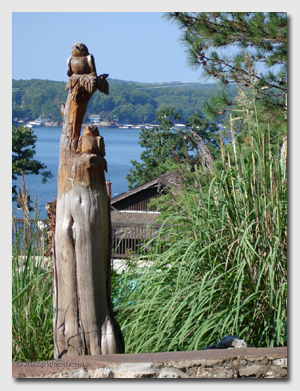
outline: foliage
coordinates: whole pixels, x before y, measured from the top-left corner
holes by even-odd
[[[134,278],[136,282],[133,290],[120,305],[121,309],[118,317],[125,339],[126,353],[186,350],[199,350],[210,344],[215,344],[226,335],[237,335],[253,347],[286,346],[287,301],[287,213],[286,154],[280,154],[281,144],[278,139],[276,148],[271,147],[269,125],[257,123],[254,106],[254,114],[247,124],[247,132],[236,140],[234,130],[232,134],[232,142],[225,145],[221,142],[223,169],[213,175],[207,170],[203,172],[200,154],[197,169],[193,172],[187,169],[189,162],[181,162],[177,169],[183,186],[156,200],[161,212],[160,219],[163,225],[157,236],[146,241],[144,250],[148,249],[146,255],[136,257],[137,261],[144,262],[145,267],[133,270],[128,268],[127,274],[123,276],[130,283]],[[202,176],[207,176],[206,187],[201,184]]]
[[[59,122],[63,120],[60,111],[61,104],[65,102],[67,97],[67,92],[65,92],[65,83],[46,80],[31,79],[33,80],[12,80],[12,86],[15,90],[12,94],[13,103],[12,114],[12,119],[16,118],[30,120],[34,120],[40,117],[46,117],[54,121]]]
[[[54,355],[53,334],[53,318],[51,265],[44,258],[44,242],[45,232],[42,236],[42,242],[39,251],[35,239],[39,229],[36,221],[31,233],[28,222],[18,233],[16,223],[14,220],[14,236],[12,263],[12,361],[41,361],[53,359]]]
[[[34,159],[35,151],[35,147],[36,137],[32,129],[21,126],[20,127],[12,126],[12,180],[16,180],[18,176],[22,175],[22,171],[26,175],[30,174],[34,174],[36,175],[41,174],[43,177],[42,183],[46,183],[47,179],[54,177],[50,171],[45,171],[46,165]],[[15,199],[16,193],[16,185],[12,187],[13,196]]]
[[[130,172],[126,177],[129,183],[129,187],[142,184],[168,171],[172,170],[174,163],[173,157],[176,155],[176,159],[180,160],[184,158],[187,152],[193,153],[195,150],[195,144],[191,143],[188,138],[184,138],[190,131],[179,129],[173,130],[174,122],[180,120],[180,115],[171,106],[158,111],[156,114],[156,122],[160,123],[152,129],[142,128],[140,134],[140,139],[139,144],[145,149],[140,156],[142,163],[131,160],[133,167],[129,170]],[[216,139],[218,131],[218,127],[207,120],[197,113],[194,113],[188,120],[186,125],[202,137],[205,143],[209,143],[216,156],[219,149],[218,143]]]
[[[156,111],[169,106],[175,107],[175,110],[180,113],[183,122],[187,120],[195,111],[201,111],[204,107],[206,100],[214,93],[218,91],[218,87],[213,84],[202,84],[198,83],[192,84],[176,83],[154,84],[146,83],[142,85],[132,82],[127,82],[120,80],[108,79],[110,86],[110,92],[108,96],[99,93],[95,93],[90,100],[84,121],[88,121],[88,116],[95,114],[100,115],[101,120],[117,120],[122,123],[128,122],[133,124],[142,123],[153,123],[156,117]],[[60,82],[45,80],[13,80],[12,84],[14,89],[20,89],[12,92],[13,103],[12,118],[33,120],[39,117],[46,117],[58,122],[62,121],[60,110],[61,103],[65,103],[67,96],[65,89],[65,82]],[[227,93],[233,98],[236,92],[235,86],[229,86]]]
[[[166,19],[177,24],[183,32],[182,41],[187,47],[189,65],[196,70],[201,66],[204,72],[204,77],[217,79],[224,85],[231,83],[241,86],[255,85],[257,96],[257,103],[264,111],[264,120],[280,122],[286,120],[287,67],[287,13],[283,12],[202,12],[198,13],[178,12],[171,12],[164,15]],[[232,104],[232,99],[228,98],[227,94],[223,93],[219,98],[215,98],[207,105],[206,112],[213,116],[220,115],[226,108]],[[222,49],[226,49],[226,53]]]

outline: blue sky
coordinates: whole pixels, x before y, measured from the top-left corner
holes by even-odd
[[[94,55],[98,74],[109,73],[110,78],[141,82],[198,80],[201,72],[192,70],[187,66],[185,48],[179,41],[180,31],[177,27],[162,19],[163,12],[12,12],[12,79],[46,79],[60,81],[67,81],[66,62],[70,54],[71,45],[76,42],[82,42],[87,45],[90,53]]]

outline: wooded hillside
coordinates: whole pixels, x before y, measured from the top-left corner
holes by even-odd
[[[85,120],[87,121],[89,115],[94,114],[100,115],[102,120],[118,120],[119,122],[142,123],[153,123],[156,117],[156,111],[171,105],[181,116],[181,122],[185,123],[190,116],[197,111],[200,115],[205,103],[212,94],[218,92],[219,88],[214,84],[203,84],[197,83],[191,84],[177,83],[137,83],[114,79],[108,79],[110,87],[109,95],[99,94],[94,94],[88,107]],[[61,103],[66,101],[65,82],[33,79],[31,80],[12,80],[13,91],[12,96],[12,118],[32,120],[42,117],[46,117],[59,122],[62,120],[60,109]],[[236,86],[229,86],[227,92],[230,98],[236,95]]]

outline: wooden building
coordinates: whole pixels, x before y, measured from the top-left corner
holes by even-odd
[[[111,218],[112,226],[113,258],[126,258],[130,252],[133,252],[140,248],[145,238],[154,234],[160,227],[155,221],[159,212],[157,212],[155,206],[149,206],[149,202],[154,198],[157,198],[164,193],[166,187],[178,187],[179,183],[178,176],[173,172],[168,172],[152,180],[127,191],[111,199]],[[111,194],[111,189],[108,189],[108,194]]]
[[[174,186],[178,186],[178,182],[179,183],[177,174],[173,172],[168,172],[152,180],[141,185],[135,187],[111,199],[111,203],[112,209],[120,211],[141,211],[145,212],[156,211],[156,206],[149,207],[148,205],[151,200],[160,196],[164,191],[166,187]]]
[[[134,252],[140,248],[146,238],[148,238],[156,232],[161,226],[155,222],[159,213],[154,206],[149,207],[149,203],[152,199],[164,194],[166,187],[178,187],[180,183],[177,175],[172,172],[168,172],[150,181],[138,186],[111,199],[111,214],[112,242],[113,246],[112,253],[112,258],[127,258],[130,253]],[[35,227],[34,220],[30,220],[29,233],[33,233],[33,229],[37,230],[35,239],[37,248],[39,248],[42,236],[46,231],[50,221],[48,215],[47,220],[42,221],[44,229],[41,227]],[[23,219],[17,219],[15,225],[13,225],[13,238],[16,239],[24,227]],[[109,197],[111,193],[111,183],[107,180],[107,191]],[[51,206],[52,202],[48,202],[47,209]]]

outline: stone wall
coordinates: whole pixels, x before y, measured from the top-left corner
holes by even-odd
[[[101,356],[89,356],[69,357],[59,360],[26,363],[16,362],[12,364],[12,378],[19,378],[287,378],[287,347],[281,348],[244,348],[218,349],[184,352],[149,353],[143,354],[121,354]]]

